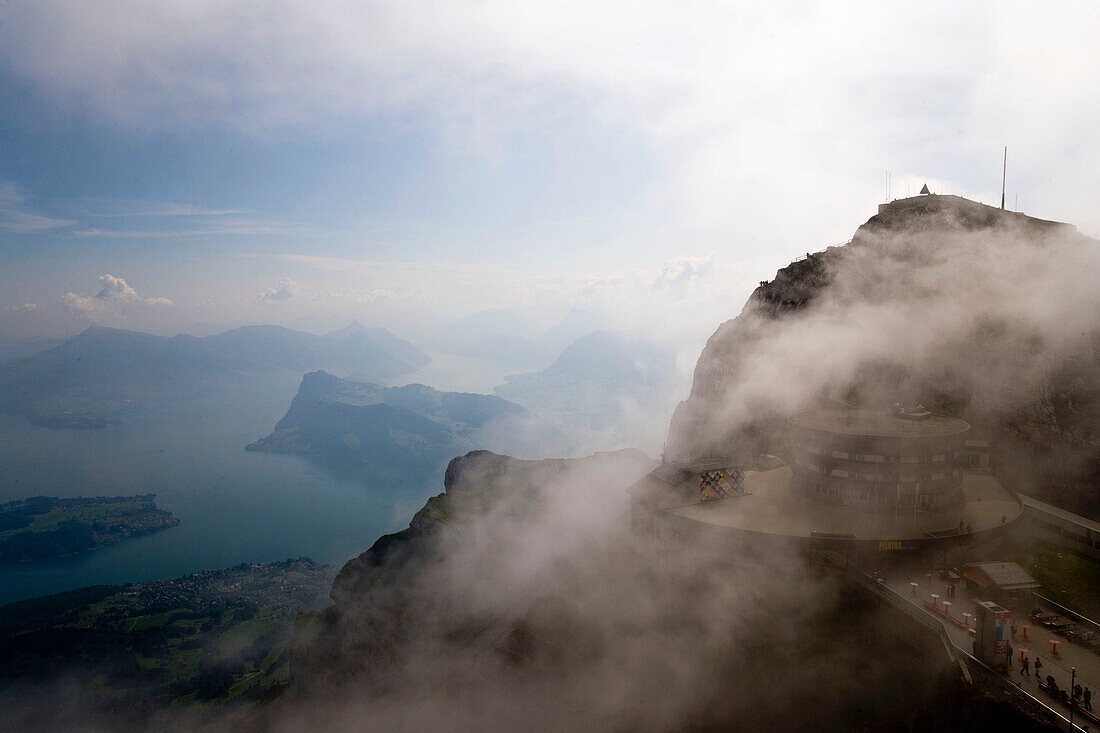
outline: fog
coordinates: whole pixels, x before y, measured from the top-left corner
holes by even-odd
[[[829,285],[822,289],[777,279],[772,286],[781,298],[813,298],[808,307],[780,306],[755,299],[740,317],[723,325],[710,340],[696,370],[691,399],[680,409],[670,437],[676,452],[689,447],[729,454],[743,428],[766,417],[784,416],[822,395],[871,405],[916,402],[989,426],[1034,408],[1060,374],[1086,383],[1060,385],[1063,391],[1076,391],[1074,425],[1050,425],[1054,432],[1098,424],[1098,405],[1087,381],[1095,372],[1100,294],[1095,285],[1100,259],[1096,242],[1065,228],[1042,230],[1008,216],[995,228],[976,228],[949,212],[917,220],[917,231],[895,232],[864,228],[850,246],[811,255],[801,279]]]
[[[654,465],[636,455],[621,453],[563,466],[500,464],[482,474],[468,466],[474,484],[487,480],[500,492],[491,505],[459,516],[408,555],[392,557],[379,568],[349,570],[333,590],[339,612],[305,629],[293,690],[252,721],[279,729],[516,730],[612,729],[655,730],[725,727],[753,730],[770,725],[846,725],[869,719],[872,730],[907,721],[930,699],[947,659],[845,597],[828,578],[795,560],[751,552],[733,558],[703,544],[659,560],[651,544],[630,534],[621,488]]]
[[[965,714],[942,653],[923,645],[921,635],[877,613],[804,561],[750,548],[734,553],[704,536],[681,538],[675,552],[658,552],[652,539],[630,532],[624,488],[653,465],[621,453],[555,469],[504,463],[482,471],[467,467],[475,487],[498,486],[500,494],[419,538],[421,544],[344,571],[349,584],[335,587],[336,610],[321,623],[323,643],[302,646],[297,687],[260,720],[287,731],[306,724],[333,728],[630,729],[849,727],[913,729]],[[899,232],[863,230],[851,247],[819,255],[824,287],[809,303],[774,321],[759,301],[714,335],[698,368],[692,397],[705,421],[677,444],[741,453],[753,447],[744,432],[763,415],[796,409],[815,399],[839,397],[865,404],[924,399],[978,421],[1000,419],[1040,398],[1054,371],[1081,357],[1083,370],[1095,369],[1097,244],[1065,229],[1037,230],[1024,223],[982,230],[950,213]],[[1096,425],[1095,403],[1084,403],[1074,419],[1087,428]]]

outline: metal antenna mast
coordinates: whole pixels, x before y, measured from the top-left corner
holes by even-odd
[[[1007,146],[1005,146],[1004,151],[1004,159],[1002,175],[1002,192],[1001,209],[1004,210],[1005,208],[1005,180],[1007,164]]]

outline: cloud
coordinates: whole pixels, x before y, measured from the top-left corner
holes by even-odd
[[[357,304],[365,304],[394,299],[399,296],[395,291],[385,288],[377,288],[365,291],[316,293],[312,298],[316,301],[326,301],[345,302]]]
[[[2,309],[7,312],[22,313],[28,313],[37,310],[38,306],[32,302],[26,302],[19,305],[6,306]]]
[[[69,232],[69,236],[75,238],[136,239],[162,239],[194,236],[196,232],[173,230],[113,230],[97,228],[89,228],[85,229],[76,229]]]
[[[17,233],[29,233],[72,226],[78,222],[74,221],[41,216],[18,211],[0,209],[0,228]]]
[[[86,209],[86,216],[113,218],[177,217],[248,215],[254,212],[243,209],[214,209],[201,207],[185,203],[164,202],[135,199],[82,199],[75,203]]]
[[[669,434],[670,455],[713,450],[724,456],[744,447],[743,433],[774,415],[784,417],[826,394],[878,404],[888,400],[921,401],[938,410],[966,408],[965,418],[986,421],[993,414],[1014,414],[1028,404],[1029,391],[1063,364],[1088,363],[1096,342],[1100,294],[1094,282],[1100,259],[1095,243],[1068,229],[1031,228],[1006,216],[989,229],[954,224],[980,209],[930,215],[905,230],[862,229],[852,245],[805,257],[782,272],[736,318],[718,327],[697,364],[691,399],[679,410]]]
[[[712,253],[703,257],[697,257],[690,255],[678,257],[667,261],[654,282],[654,287],[660,289],[669,289],[683,292],[714,272],[718,253]]]
[[[67,308],[93,318],[114,315],[124,315],[127,311],[143,307],[158,307],[171,306],[173,302],[163,297],[142,297],[122,278],[108,274],[100,275],[100,290],[93,295],[85,295],[69,292],[62,296],[61,302]]]
[[[20,187],[10,180],[0,179],[0,208],[8,208],[21,205],[25,202],[25,195]]]
[[[256,298],[261,301],[279,301],[290,300],[296,297],[300,289],[300,285],[288,277],[284,277],[274,288],[268,290]]]
[[[0,229],[18,233],[27,233],[62,228],[76,224],[76,221],[48,217],[34,214],[26,210],[27,197],[21,187],[9,180],[0,179]]]
[[[401,4],[281,5],[277,13],[262,5],[195,0],[153,5],[104,0],[96,3],[64,2],[12,4],[0,29],[0,45],[8,48],[0,72],[26,84],[47,109],[76,106],[104,124],[156,130],[215,126],[258,137],[282,134],[340,137],[366,123],[427,136],[453,155],[485,150],[508,157],[510,136],[546,142],[567,166],[590,155],[596,130],[637,147],[630,154],[654,160],[661,184],[635,206],[637,215],[652,217],[651,237],[688,234],[697,248],[723,251],[761,241],[781,242],[787,255],[841,240],[855,210],[883,197],[886,170],[900,183],[926,171],[958,185],[944,191],[992,201],[998,189],[1001,144],[1009,143],[1009,199],[1048,216],[1074,221],[1087,231],[1100,230],[1100,217],[1090,199],[1100,186],[1100,141],[1090,132],[1100,124],[1100,101],[1079,91],[1100,86],[1099,16],[1073,3],[1055,3],[1040,17],[1027,2],[1004,2],[996,10],[937,1],[909,6],[841,2],[814,12],[793,1],[749,8],[717,2],[667,3],[510,2]]]
[[[135,239],[204,238],[218,236],[287,236],[317,234],[316,230],[304,225],[280,222],[248,217],[232,217],[230,211],[187,214],[136,214],[132,216],[179,217],[192,217],[184,224],[176,228],[154,229],[113,229],[94,227],[75,229],[68,235],[75,238]],[[211,217],[208,222],[202,217]]]

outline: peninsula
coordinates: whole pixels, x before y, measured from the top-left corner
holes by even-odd
[[[0,504],[0,562],[50,559],[109,546],[128,538],[153,533],[176,525],[180,522],[170,512],[156,508],[154,493],[134,496],[61,498],[39,496]]]

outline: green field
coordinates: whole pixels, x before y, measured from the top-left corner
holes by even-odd
[[[1042,585],[1047,597],[1091,619],[1100,620],[1100,562],[1088,557],[1049,543],[1037,543],[1021,564]]]

